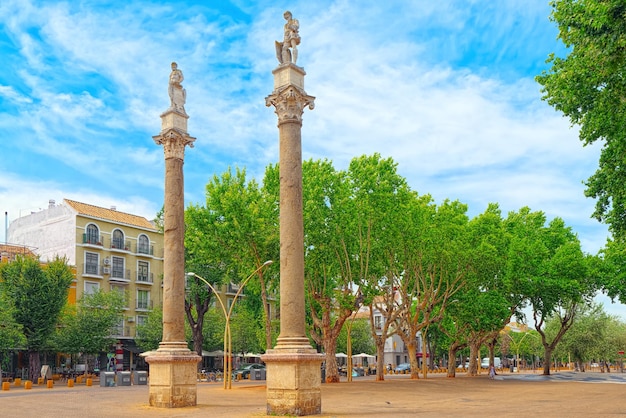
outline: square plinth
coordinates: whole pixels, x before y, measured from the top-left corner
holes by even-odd
[[[321,371],[320,366],[324,356],[314,353],[309,353],[275,353],[279,350],[270,350],[262,358],[267,368],[267,398],[267,415],[289,415],[300,416],[321,414]]]
[[[156,407],[171,408],[194,406],[197,404],[197,365],[200,359],[194,352],[187,355],[178,354],[174,355],[154,354],[145,359],[150,365],[149,388],[149,404]]]
[[[292,64],[287,65],[282,65],[277,68],[273,70],[274,78],[274,90],[278,90],[279,88],[290,85],[293,85],[303,90],[304,90],[304,77],[306,73],[302,68]]]
[[[180,132],[187,132],[187,124],[189,116],[178,112],[178,111],[170,109],[161,115],[162,122],[161,131],[165,132],[172,129],[176,130]]]

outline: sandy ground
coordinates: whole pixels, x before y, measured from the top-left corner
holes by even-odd
[[[626,374],[589,372],[585,373],[558,372],[548,378],[535,374],[501,374],[493,381],[485,375],[470,377],[459,374],[454,380],[441,375],[430,375],[427,379],[411,380],[406,376],[388,376],[384,382],[376,382],[370,377],[359,377],[350,383],[322,384],[322,417],[472,417],[476,416],[523,417],[538,415],[542,417],[609,417],[626,416]],[[71,389],[58,383],[53,389],[35,386],[30,390],[12,386],[9,391],[0,391],[0,417],[248,417],[265,416],[265,387],[262,381],[234,382],[232,390],[225,390],[221,383],[198,383],[198,405],[194,407],[170,409],[153,408],[148,405],[148,386],[108,387],[78,385]]]

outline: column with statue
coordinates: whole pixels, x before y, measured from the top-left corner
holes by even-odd
[[[147,356],[146,361],[150,364],[149,401],[150,406],[169,408],[195,406],[197,402],[197,364],[201,359],[196,353],[189,350],[185,337],[184,325],[185,319],[184,305],[185,289],[184,229],[184,179],[183,175],[184,153],[186,145],[193,147],[194,138],[187,133],[187,121],[189,117],[185,112],[186,91],[182,86],[183,74],[174,61],[171,65],[169,84],[170,107],[161,116],[161,133],[153,138],[157,145],[163,145],[165,162],[164,221],[164,266],[163,289],[163,336],[158,349]]]
[[[302,117],[305,106],[313,110],[315,98],[307,94],[304,89],[304,69],[296,65],[297,47],[300,43],[299,22],[286,10],[283,42],[276,42],[276,55],[280,65],[272,71],[274,78],[274,90],[266,99],[266,106],[274,106],[278,118],[279,140],[280,203],[280,332],[276,346],[261,357],[267,366],[267,413],[271,415],[294,415],[298,416],[321,414],[321,364],[323,357],[310,344],[305,331],[304,256],[304,247],[302,185],[302,154],[301,137]]]

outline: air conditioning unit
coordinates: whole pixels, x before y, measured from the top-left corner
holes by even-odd
[[[103,270],[103,274],[110,274],[111,270],[110,267],[104,267]]]
[[[131,316],[127,317],[127,322],[131,323],[134,322],[135,322],[135,318],[134,316]]]
[[[107,265],[111,264],[110,263],[110,258],[108,257],[107,256],[104,260],[104,264]]]

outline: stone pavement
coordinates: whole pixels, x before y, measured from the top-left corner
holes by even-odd
[[[499,374],[494,382],[484,374],[473,378],[459,373],[455,379],[447,379],[444,374],[429,375],[427,379],[412,380],[406,375],[387,376],[385,382],[375,382],[372,377],[358,377],[352,383],[322,384],[322,417],[430,417],[479,417],[489,416],[524,417],[535,414],[545,417],[583,417],[626,416],[626,386],[626,374],[589,372],[585,373],[559,372],[547,377],[537,374]],[[163,409],[148,406],[148,386],[106,387],[78,385],[70,389],[58,383],[53,389],[35,386],[30,390],[12,386],[9,391],[0,391],[0,418],[23,417],[205,417],[228,418],[265,416],[265,387],[262,381],[233,382],[233,389],[225,391],[221,383],[198,383],[198,406],[189,408]]]

